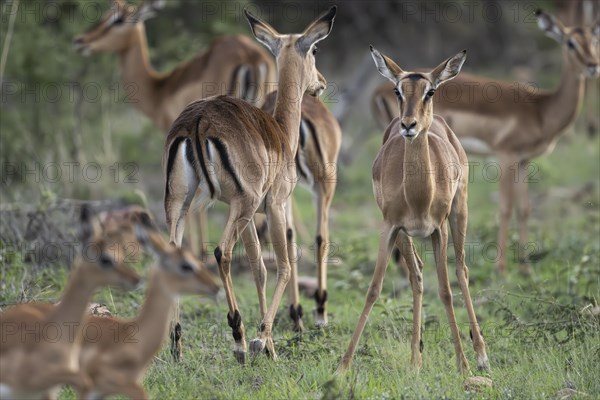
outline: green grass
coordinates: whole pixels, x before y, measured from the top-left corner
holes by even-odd
[[[496,398],[500,399],[553,398],[558,390],[570,386],[595,398],[600,396],[597,368],[600,362],[600,322],[585,309],[589,304],[597,305],[600,294],[599,140],[576,135],[565,138],[551,155],[534,161],[539,168],[539,181],[531,185],[532,211],[530,237],[548,255],[532,266],[536,274],[528,280],[519,276],[511,260],[507,277],[496,276],[493,259],[484,257],[486,244],[495,241],[497,230],[497,184],[485,182],[478,173],[470,186],[470,219],[468,237],[474,251],[468,261],[471,273],[471,291],[487,344],[494,387],[480,394],[464,393],[463,378],[456,372],[454,351],[443,307],[437,295],[437,282],[429,244],[422,242],[425,246],[423,368],[418,374],[410,368],[411,293],[395,265],[390,264],[381,299],[376,303],[356,353],[352,370],[343,379],[333,374],[348,343],[361,309],[374,265],[381,217],[372,197],[370,178],[370,165],[381,139],[374,133],[359,150],[351,166],[340,166],[338,191],[332,209],[331,240],[336,243],[335,261],[329,268],[330,327],[320,331],[311,328],[313,319],[309,311],[304,319],[308,329],[300,341],[294,334],[283,305],[274,330],[275,343],[280,359],[275,363],[261,355],[244,366],[237,365],[232,354],[232,339],[226,318],[227,304],[194,297],[183,298],[184,360],[179,364],[171,364],[166,346],[158,355],[143,382],[152,398],[279,399],[332,399],[345,398],[368,399]],[[33,277],[18,259],[3,262],[0,303],[4,304],[25,299],[57,299],[67,277],[65,268],[47,269]],[[248,272],[233,277],[248,340],[254,338],[259,322],[256,290]],[[93,300],[105,303],[119,316],[133,316],[143,299],[143,292],[127,293],[104,290]],[[473,369],[475,364],[462,297],[456,285],[453,264],[449,262],[456,311],[466,354]],[[309,193],[298,191],[296,198],[299,211],[312,238],[314,230],[314,211]],[[211,239],[215,240],[222,225],[219,209],[212,210]],[[315,269],[311,262],[302,262],[301,275],[314,275]],[[304,258],[313,255],[308,242],[303,242]],[[275,274],[270,270],[268,289],[273,290]],[[312,299],[302,299],[305,310],[313,308]],[[60,398],[74,399],[72,391],[64,390]],[[510,240],[516,240],[516,231],[513,227]]]

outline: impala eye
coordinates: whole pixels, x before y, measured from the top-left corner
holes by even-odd
[[[123,24],[124,20],[123,16],[119,16],[118,18],[114,20],[113,25],[119,25]]]
[[[428,98],[434,97],[433,96],[435,93],[435,91],[436,90],[432,89],[428,91],[426,95],[427,97]]]
[[[315,45],[313,48],[312,54],[315,55],[317,54],[318,50],[318,49]]]
[[[185,272],[192,272],[194,268],[193,267],[190,263],[186,262],[183,262],[181,265],[181,270]]]
[[[570,38],[567,42],[568,47],[571,49],[575,49],[576,47],[576,46],[575,42],[571,39]]]
[[[99,257],[99,263],[102,268],[109,268],[115,265],[112,258],[105,254],[101,254]]]
[[[400,97],[400,93],[399,89],[395,87],[394,90],[394,94],[395,92],[396,96]]]

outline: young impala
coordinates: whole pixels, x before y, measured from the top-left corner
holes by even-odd
[[[326,309],[327,293],[327,256],[329,241],[329,211],[337,183],[337,161],[341,145],[342,135],[341,129],[337,120],[319,98],[304,96],[302,103],[302,109],[299,133],[299,144],[295,159],[297,174],[300,182],[307,186],[314,196],[316,205],[317,231],[315,239],[318,285],[315,295],[316,307],[314,311],[315,323],[316,327],[325,327],[328,322]],[[294,321],[297,330],[302,330],[302,308],[299,302],[299,292],[297,280],[297,258],[295,254],[290,258],[292,270],[291,277],[288,289],[290,308],[290,317]],[[273,115],[277,91],[268,95],[262,109],[268,113]],[[288,233],[288,237],[297,237],[292,220],[292,196],[290,196],[290,204],[288,204],[288,218],[292,231]]]
[[[493,80],[464,73],[454,81],[448,92],[440,91],[434,98],[436,110],[455,131],[466,151],[473,154],[497,155],[500,165],[500,224],[498,237],[499,247],[497,266],[499,272],[504,273],[506,269],[508,230],[514,201],[518,217],[520,266],[522,272],[529,273],[530,269],[524,251],[528,250],[528,229],[527,225],[530,209],[528,194],[528,182],[535,169],[529,162],[534,158],[552,151],[558,139],[573,122],[580,108],[583,96],[586,77],[597,78],[600,73],[599,59],[600,23],[591,28],[575,27],[566,27],[554,17],[538,10],[537,15],[538,25],[546,34],[561,44],[563,55],[563,70],[559,87],[554,91],[537,90],[532,92],[525,85]],[[389,83],[379,87],[374,94],[372,104],[376,119],[384,127],[392,118],[395,101]],[[495,90],[500,94],[493,102],[489,100]]]
[[[126,255],[130,253],[132,243],[136,243],[127,222],[122,224],[122,229],[106,232],[96,218],[90,217],[89,211],[85,206],[81,211],[82,235],[82,253],[76,258],[69,281],[58,305],[23,304],[15,306],[0,314],[0,323],[2,338],[0,345],[0,398],[37,398],[50,391],[54,394],[54,390],[64,384],[80,387],[87,385],[87,379],[80,373],[77,360],[80,350],[83,325],[82,320],[87,309],[90,298],[99,287],[110,285],[131,289],[138,285],[140,278],[126,259]]]
[[[220,287],[201,262],[187,250],[178,248],[164,239],[144,210],[138,217],[144,229],[138,231],[138,235],[143,246],[149,249],[157,257],[157,264],[151,272],[146,295],[146,299],[137,317],[127,320],[110,317],[88,317],[84,323],[95,326],[103,334],[99,337],[88,337],[84,338],[79,359],[81,371],[90,381],[89,387],[81,392],[81,398],[104,398],[111,395],[121,394],[133,399],[144,399],[148,398],[141,384],[145,371],[164,341],[169,327],[170,315],[176,296],[183,294],[216,294]]]
[[[373,190],[384,221],[381,233],[377,262],[364,307],[348,348],[337,371],[344,372],[349,366],[373,305],[380,295],[389,257],[394,246],[398,247],[407,264],[413,293],[413,325],[411,346],[413,367],[418,368],[422,366],[421,315],[423,284],[423,275],[415,253],[411,237],[430,237],[432,241],[438,278],[439,295],[445,307],[454,343],[458,370],[464,373],[468,371],[468,363],[463,350],[454,312],[447,270],[447,226],[449,222],[455,249],[456,272],[468,313],[478,368],[488,369],[488,358],[475,314],[468,286],[468,269],[465,263],[464,244],[467,226],[467,188],[468,170],[467,157],[456,136],[441,117],[433,114],[432,96],[440,86],[458,74],[466,58],[466,50],[448,59],[430,72],[425,73],[405,72],[392,60],[371,47],[372,56],[380,73],[394,83],[394,90],[400,106],[400,115],[391,122],[385,131],[383,144],[373,164]]]
[[[171,241],[181,246],[184,228],[183,221],[197,189],[200,208],[217,200],[230,204],[228,219],[215,253],[229,306],[228,320],[235,341],[234,353],[239,362],[244,362],[246,351],[245,333],[233,288],[230,271],[233,247],[241,235],[251,265],[258,294],[262,320],[258,337],[251,342],[251,349],[255,354],[266,348],[271,357],[276,357],[272,336],[273,321],[282,296],[290,277],[289,251],[293,253],[293,238],[286,239],[286,232],[292,228],[286,217],[286,205],[296,183],[296,168],[294,160],[298,148],[301,113],[301,101],[305,92],[316,96],[325,89],[326,82],[315,66],[315,44],[329,36],[337,8],[333,7],[314,22],[301,34],[281,34],[264,22],[245,11],[253,33],[276,57],[279,78],[277,98],[273,116],[241,100],[226,95],[190,103],[173,124],[166,142],[163,157],[166,177],[165,208]],[[266,303],[266,273],[253,216],[258,211],[266,213],[278,266],[277,282],[270,307]]]

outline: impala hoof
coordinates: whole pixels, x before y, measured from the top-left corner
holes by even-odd
[[[304,328],[302,320],[297,320],[299,321],[294,322],[294,331],[297,333],[301,334],[304,332]]]
[[[297,306],[291,305],[290,304],[289,311],[289,315],[291,320],[292,320],[294,328],[294,331],[298,333],[303,333],[304,331],[303,323],[302,319],[303,315],[303,311],[302,307],[299,303]]]
[[[234,356],[237,361],[239,364],[244,365],[246,361],[246,352],[242,350],[234,350]]]
[[[349,366],[343,363],[340,363],[335,373],[336,375],[340,376],[345,375],[349,367]]]
[[[254,355],[261,353],[265,348],[265,341],[261,339],[257,338],[250,341],[250,350]]]
[[[316,309],[314,310],[313,311],[313,316],[315,320],[315,326],[320,329],[324,328],[328,325],[328,321],[327,314],[321,313],[319,313]]]
[[[477,367],[479,371],[485,371],[489,373],[490,371],[490,366],[489,361],[487,355],[484,354],[483,356],[478,356],[477,359]]]

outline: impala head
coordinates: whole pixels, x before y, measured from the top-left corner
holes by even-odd
[[[128,48],[138,31],[142,27],[141,23],[145,20],[155,15],[156,11],[162,8],[165,2],[164,0],[146,0],[138,7],[128,4],[126,0],[111,0],[111,6],[109,10],[105,12],[100,21],[85,32],[74,39],[74,45],[76,49],[86,55],[99,52],[118,53]]]
[[[556,40],[562,45],[570,63],[575,69],[580,74],[590,78],[597,78],[600,74],[600,20],[592,27],[565,27],[557,18],[538,9],[536,13],[538,25],[548,36]]]
[[[97,217],[92,216],[88,207],[83,205],[80,216],[81,230],[80,238],[82,245],[82,252],[79,258],[79,267],[85,268],[85,277],[99,286],[116,286],[131,289],[135,288],[140,282],[140,277],[133,267],[133,263],[129,261],[127,256],[131,250],[131,246],[137,243],[134,236],[132,226],[127,220],[113,226],[109,229],[105,228]]]
[[[394,83],[394,92],[398,98],[400,110],[400,132],[403,137],[414,139],[422,132],[428,130],[433,120],[433,104],[432,97],[439,86],[455,77],[460,71],[466,59],[466,49],[456,55],[447,59],[429,73],[405,72],[392,60],[371,46],[371,54],[380,73]]]
[[[173,295],[186,294],[198,294],[215,295],[220,291],[220,286],[215,278],[206,268],[203,263],[199,260],[189,251],[183,248],[178,248],[163,237],[147,213],[143,213],[139,217],[140,224],[136,229],[138,240],[145,247],[156,256],[161,285]]]
[[[268,24],[253,16],[248,10],[244,11],[255,37],[269,49],[276,58],[278,67],[279,79],[288,74],[296,74],[299,69],[300,73],[298,84],[305,92],[313,96],[319,96],[327,86],[325,78],[320,74],[315,65],[316,44],[328,36],[332,28],[337,9],[334,5],[329,11],[325,13],[306,28],[302,34],[280,34]]]

